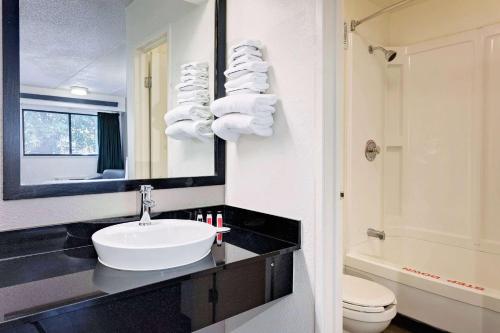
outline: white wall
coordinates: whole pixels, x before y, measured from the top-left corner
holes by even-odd
[[[418,0],[413,4],[388,15],[390,23],[390,45],[399,46],[407,45],[472,29],[500,22],[500,2],[497,0]]]
[[[172,0],[156,0],[152,1],[136,0],[127,9],[127,52],[128,61],[127,80],[128,91],[127,95],[128,123],[128,136],[130,144],[134,142],[134,128],[133,111],[136,104],[134,100],[134,63],[138,50],[145,47],[161,38],[166,38],[167,42],[169,69],[168,67],[169,83],[168,100],[169,108],[175,107],[176,100],[174,87],[179,82],[181,64],[193,61],[208,61],[212,67],[214,56],[214,0],[207,1],[197,5],[190,4],[184,1]],[[213,142],[205,143],[192,140],[181,141],[168,139],[168,177],[206,176],[214,174],[214,149]],[[133,160],[135,157],[133,144],[128,145],[129,166],[135,165]],[[213,82],[212,73],[209,81]],[[209,72],[213,72],[213,67]]]
[[[274,127],[275,134],[269,138],[243,135],[238,142],[227,144],[227,167],[226,204],[302,220],[302,250],[295,254],[294,294],[273,303],[250,311],[226,321],[226,332],[248,332],[267,332],[308,333],[314,331],[315,247],[316,208],[315,177],[316,164],[315,151],[320,142],[316,140],[321,133],[315,132],[315,121],[321,111],[321,105],[316,99],[317,90],[322,88],[318,79],[322,74],[320,64],[320,44],[321,21],[316,21],[318,12],[317,1],[311,0],[228,0],[228,40],[230,44],[241,39],[252,38],[261,40],[265,44],[264,57],[271,64],[270,75],[271,92],[279,96]]]
[[[22,184],[30,185],[35,184],[41,184],[54,181],[58,178],[78,178],[78,179],[97,176],[97,156],[21,156],[21,180]]]

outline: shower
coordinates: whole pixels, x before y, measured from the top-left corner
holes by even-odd
[[[368,49],[369,53],[372,54],[377,50],[381,50],[384,54],[386,61],[389,62],[393,61],[396,57],[397,56],[397,52],[393,50],[388,50],[382,47],[378,46],[374,47],[375,46],[370,45]]]

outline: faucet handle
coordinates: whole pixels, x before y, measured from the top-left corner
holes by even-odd
[[[141,185],[140,188],[140,193],[147,193],[154,189],[154,187],[150,185]]]

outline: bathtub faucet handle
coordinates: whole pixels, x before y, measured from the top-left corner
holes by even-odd
[[[374,161],[377,155],[381,153],[381,149],[374,140],[368,140],[365,147],[365,156],[368,161]]]
[[[373,237],[377,238],[381,240],[385,240],[386,234],[385,236],[385,232],[381,230],[377,230],[372,228],[368,228],[367,233],[368,237]]]

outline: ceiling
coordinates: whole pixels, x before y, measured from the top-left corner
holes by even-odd
[[[134,0],[20,0],[21,84],[25,85],[48,88],[68,89],[73,85],[87,87],[93,93],[125,96],[126,86],[126,50],[125,7]]]

